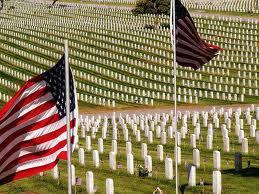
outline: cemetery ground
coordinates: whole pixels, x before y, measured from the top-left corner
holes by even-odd
[[[236,12],[232,11],[212,10],[204,10],[192,8],[187,9],[189,10],[191,14],[196,13],[198,13],[209,16],[219,16],[217,15],[225,16],[229,16],[245,18],[250,19],[259,19],[259,17],[258,13],[253,13],[248,11],[246,12]],[[119,1],[101,1],[91,0],[87,1],[81,0],[59,0],[59,2],[69,3],[88,4],[93,4],[101,6],[116,6],[122,8],[128,9],[132,9],[135,7],[136,3],[133,1],[117,2]]]
[[[115,6],[122,7],[127,9],[131,9],[134,8],[135,4],[135,3],[133,0],[132,3],[127,3],[119,2],[109,1],[103,2],[105,1],[100,2],[102,1],[88,0],[90,1],[82,0],[63,0],[58,2],[71,3],[83,4],[87,4],[91,5],[92,4],[100,6]]]
[[[81,7],[77,9],[54,7],[50,9],[48,5],[31,7],[31,10],[24,11],[25,4],[18,10],[4,10],[1,14],[1,21],[4,26],[1,30],[0,41],[2,45],[1,50],[2,70],[6,74],[1,77],[1,84],[4,89],[1,93],[0,100],[7,101],[17,89],[21,82],[28,79],[32,76],[40,73],[56,63],[63,51],[63,45],[62,41],[64,36],[68,38],[70,43],[70,63],[77,81],[78,101],[86,101],[92,104],[100,104],[108,107],[133,106],[136,98],[138,104],[155,105],[170,103],[172,98],[172,69],[170,35],[169,28],[160,27],[158,31],[145,28],[145,25],[154,23],[154,16],[135,16],[128,10],[122,10],[118,13],[115,9]],[[246,21],[241,23],[237,20],[229,21],[229,18],[216,18],[212,20],[197,14],[194,19],[202,36],[207,39],[208,33],[211,42],[223,48],[222,53],[200,71],[195,72],[189,69],[178,67],[177,94],[178,102],[206,104],[218,104],[243,102],[248,103],[256,103],[258,99],[257,63],[259,63],[257,56],[257,25],[253,22]],[[169,18],[161,15],[160,23],[169,23]],[[59,23],[59,29],[55,27],[55,22],[50,24],[48,18]],[[30,18],[35,18],[38,22],[36,27],[30,24],[35,21]],[[21,22],[14,23],[5,21],[16,21],[15,18],[21,18]],[[111,26],[109,17],[116,21]],[[71,20],[68,28],[66,21]],[[8,2],[10,7],[16,4]],[[25,29],[22,23],[28,23]],[[96,29],[95,25],[103,27]],[[90,21],[85,23],[85,18]],[[49,23],[46,28],[45,23]]]
[[[60,57],[63,51],[63,37],[69,38],[70,44],[70,54],[71,64],[77,83],[80,113],[84,115],[88,114],[95,115],[95,119],[113,111],[131,113],[135,111],[152,114],[157,112],[162,116],[163,112],[173,106],[171,90],[172,86],[170,33],[168,29],[162,27],[157,31],[145,28],[145,24],[153,24],[154,16],[133,16],[130,11],[98,8],[91,7],[92,1],[85,7],[72,9],[37,5],[28,7],[26,3],[17,2],[22,7],[12,10],[6,10],[0,13],[0,34],[0,57],[1,61],[0,78],[0,107],[7,101],[28,78],[44,71],[54,64]],[[229,12],[217,11],[198,12],[194,18],[200,34],[211,42],[224,48],[221,54],[199,71],[178,67],[178,109],[192,111],[201,111],[206,107],[208,112],[214,106],[227,108],[232,107],[244,107],[250,104],[259,104],[258,87],[258,31],[257,16],[252,16],[255,21],[248,21],[241,22],[234,17],[216,18],[204,17],[212,14],[226,16]],[[114,171],[110,170],[109,163],[109,154],[112,149],[113,130],[110,118],[109,120],[107,139],[103,139],[104,147],[104,153],[99,155],[100,159],[100,165],[97,169],[93,164],[93,150],[98,150],[98,138],[102,137],[103,119],[95,138],[91,138],[92,146],[91,151],[86,151],[86,142],[85,137],[81,137],[82,128],[79,129],[80,142],[79,147],[84,148],[85,166],[79,165],[77,149],[73,154],[73,163],[75,167],[76,177],[82,177],[82,185],[76,188],[77,193],[86,193],[86,172],[92,170],[97,193],[105,193],[105,178],[113,178],[115,193],[150,193],[159,187],[167,193],[174,193],[175,187],[175,180],[166,180],[165,175],[165,159],[167,155],[174,160],[174,138],[167,138],[163,155],[164,160],[160,162],[157,156],[157,146],[161,144],[161,138],[157,138],[154,130],[152,144],[141,129],[141,142],[137,141],[131,126],[127,123],[134,159],[134,175],[127,174],[126,144],[121,124],[116,120],[118,125],[117,152],[116,161],[122,165]],[[202,117],[199,121],[202,133],[202,140],[196,140],[196,147],[200,152],[200,167],[196,172],[196,187],[188,187],[187,172],[186,165],[193,162],[193,149],[190,144],[190,138],[194,131],[194,127],[188,119],[188,134],[183,138],[181,147],[180,184],[185,193],[212,193],[213,151],[220,150],[221,156],[222,193],[259,193],[259,148],[255,137],[249,137],[250,127],[243,115],[245,136],[248,140],[249,150],[248,154],[243,154],[243,169],[242,174],[234,174],[234,153],[242,150],[242,144],[238,142],[238,138],[235,132],[235,119],[232,114],[228,135],[230,143],[228,152],[224,151],[221,127],[225,122],[222,116],[213,139],[213,149],[207,150],[206,137],[208,127],[204,127]],[[60,180],[53,180],[51,171],[45,172],[43,176],[36,176],[0,186],[0,193],[67,193],[66,161],[59,161]],[[141,155],[141,143],[147,143],[148,154],[152,157],[152,177],[138,177],[138,164],[144,165],[144,160]],[[112,1],[106,5],[125,6],[117,1]],[[164,16],[160,18],[161,23],[169,23],[169,18]],[[234,16],[249,17],[246,13],[235,14],[231,12]],[[248,161],[252,162],[250,168],[246,170]],[[256,130],[259,129],[259,119],[257,119]],[[182,128],[182,123],[178,122],[178,130]],[[10,6],[16,6],[16,2],[10,2]],[[85,135],[92,136],[90,129]],[[166,130],[172,122],[168,120]],[[214,123],[210,117],[207,123]],[[199,186],[200,182],[205,182],[204,186]],[[99,6],[101,2],[92,2]],[[194,100],[198,96],[198,105]],[[142,99],[135,103],[135,98]],[[255,119],[255,112],[250,113]],[[127,3],[127,7],[132,5]]]
[[[116,113],[124,115],[128,114],[132,115],[134,114],[138,115],[142,114],[146,114],[154,112],[158,114],[169,113],[173,109],[174,105],[172,104],[166,104],[166,103],[155,106],[148,106],[135,104],[131,105],[127,105],[114,108],[99,106],[91,104],[87,104],[84,102],[79,102],[79,108],[80,114],[84,115],[95,116],[108,116],[112,115],[113,112],[118,112]],[[214,108],[219,109],[223,107],[226,109],[231,108],[234,110],[240,108],[244,110],[248,107],[249,107],[249,104],[234,104],[236,103],[231,104],[211,104],[215,101],[211,101],[213,102],[207,104],[205,103],[201,105],[199,103],[198,105],[192,104],[182,104],[178,103],[177,106],[177,110],[182,112],[187,111],[207,111],[211,110],[212,107],[216,107]],[[259,106],[259,102],[258,101],[253,105],[258,106]]]
[[[134,157],[134,175],[130,175],[127,171],[126,144],[124,137],[122,128],[117,118],[118,129],[117,140],[117,149],[116,164],[122,165],[115,170],[110,170],[109,163],[109,153],[112,149],[113,130],[110,118],[108,122],[107,138],[103,140],[103,154],[99,153],[100,165],[97,169],[93,163],[93,150],[98,150],[98,138],[102,137],[102,119],[99,130],[91,140],[91,150],[86,152],[86,139],[81,137],[82,132],[80,127],[78,134],[80,138],[79,147],[84,148],[85,166],[80,165],[78,159],[78,150],[74,150],[72,163],[75,167],[75,171],[76,177],[82,177],[82,186],[76,186],[76,193],[86,193],[86,171],[92,171],[94,176],[94,184],[96,189],[96,193],[105,193],[105,182],[106,178],[113,178],[115,193],[150,193],[159,187],[167,193],[174,193],[175,185],[175,179],[169,181],[165,177],[165,157],[174,158],[174,139],[167,138],[166,142],[163,146],[163,161],[158,160],[157,146],[161,144],[161,139],[156,137],[154,130],[153,143],[149,142],[148,138],[144,136],[144,132],[141,132],[141,141],[137,142],[135,136],[132,131],[130,125],[127,125],[129,134],[129,140],[132,144],[132,153]],[[188,183],[186,166],[193,162],[192,148],[190,142],[190,134],[194,134],[194,128],[190,119],[188,121],[188,133],[185,139],[181,139],[181,165],[179,165],[179,176],[181,188],[185,188],[185,193],[212,193],[213,152],[220,149],[221,155],[222,192],[227,194],[236,193],[258,193],[259,189],[258,178],[259,180],[259,150],[255,138],[249,138],[249,154],[243,154],[243,164],[244,174],[234,174],[234,153],[242,150],[242,145],[238,142],[238,138],[235,134],[235,126],[233,120],[229,131],[230,147],[229,153],[223,150],[221,126],[215,130],[213,141],[213,150],[206,149],[206,134],[207,127],[204,128],[201,121],[201,135],[202,139],[196,141],[196,148],[200,150],[200,168],[197,168],[196,175],[196,187],[188,187]],[[66,162],[60,161],[58,165],[60,173],[60,180],[53,180],[51,171],[44,172],[44,176],[35,176],[4,185],[0,187],[0,193],[64,193],[67,191]],[[138,164],[144,166],[144,162],[141,152],[141,146],[142,142],[147,144],[148,155],[152,156],[152,177],[138,177]],[[249,127],[246,123],[243,115],[245,136],[249,136]],[[247,168],[247,160],[251,163],[250,167],[251,171]],[[92,137],[91,130],[84,135]],[[220,117],[220,124],[224,123],[224,118]],[[213,123],[210,117],[207,123]],[[181,128],[181,122],[178,122],[178,128]],[[205,185],[199,185],[202,180]],[[257,130],[259,126],[257,121]],[[254,114],[250,115],[254,118]]]

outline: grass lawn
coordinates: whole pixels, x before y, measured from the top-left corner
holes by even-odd
[[[92,152],[85,152],[86,166],[82,167],[78,165],[78,154],[76,150],[73,154],[73,159],[72,163],[76,166],[76,176],[83,178],[83,186],[77,188],[77,193],[85,193],[85,173],[90,170],[93,171],[95,184],[97,189],[97,193],[105,193],[105,178],[113,178],[116,193],[150,193],[158,186],[167,193],[174,193],[175,181],[169,181],[164,178],[164,162],[158,161],[157,157],[156,148],[160,143],[160,139],[156,138],[154,133],[154,140],[153,144],[148,144],[148,153],[152,156],[153,174],[151,178],[142,178],[137,176],[137,164],[145,165],[141,156],[141,143],[136,141],[128,124],[129,134],[131,138],[135,167],[135,175],[128,175],[126,169],[126,148],[121,127],[118,123],[118,146],[117,163],[119,160],[122,164],[122,168],[112,172],[109,168],[109,153],[111,149],[112,128],[110,123],[106,141],[104,139],[104,154],[100,154],[101,163],[99,168],[94,168],[92,158]],[[247,160],[251,160],[251,165],[254,169],[248,173],[241,175],[234,175],[233,173],[227,172],[234,168],[234,153],[241,150],[241,144],[238,143],[237,138],[234,133],[234,120],[232,123],[231,132],[229,132],[230,144],[230,152],[228,153],[223,151],[223,145],[222,141],[221,130],[217,128],[213,144],[214,150],[218,149],[222,149],[221,154],[222,178],[222,193],[230,194],[239,193],[259,193],[258,175],[259,173],[259,152],[258,147],[255,143],[255,138],[249,138],[249,155],[243,155],[243,167],[247,168]],[[67,190],[66,182],[67,178],[66,171],[66,164],[63,160],[59,162],[60,175],[61,177],[59,183],[51,178],[50,172],[46,172],[43,177],[36,176],[0,186],[0,193],[65,193]],[[203,139],[202,141],[197,141],[197,147],[200,151],[201,155],[201,167],[196,171],[197,177],[196,176],[197,185],[202,178],[208,185],[189,188],[191,187],[185,187],[185,193],[212,193],[212,188],[213,154],[213,150],[206,150],[206,128],[201,127]],[[180,185],[187,185],[187,172],[185,164],[192,164],[192,150],[189,143],[191,141],[188,134],[186,139],[182,139],[182,163],[179,167],[180,171]],[[167,139],[167,143],[164,147],[164,158],[167,154],[173,159],[174,139]],[[92,150],[98,149],[98,138],[101,137],[101,125],[95,139],[92,139]],[[141,132],[141,142],[149,143],[144,135],[144,132]],[[80,147],[85,147],[85,141],[82,137],[80,140]],[[247,125],[244,126],[246,136],[249,136],[249,130]],[[191,133],[193,133],[193,128],[191,123],[187,123]],[[92,135],[88,131],[86,135]],[[224,122],[221,118],[221,124]],[[208,123],[212,122],[210,119]],[[257,123],[257,128],[259,127]]]
[[[186,164],[192,163],[192,149],[190,146],[190,139],[189,135],[195,132],[190,121],[188,124],[189,133],[185,139],[182,139],[182,163],[179,167],[181,188],[185,188],[185,193],[212,193],[213,151],[214,150],[221,150],[222,179],[222,184],[223,193],[227,194],[238,193],[259,193],[259,146],[256,145],[255,138],[249,138],[249,154],[243,156],[243,167],[247,168],[247,161],[251,160],[251,169],[245,170],[243,174],[236,174],[232,173],[234,166],[234,153],[241,150],[241,144],[237,142],[237,138],[234,132],[234,116],[233,116],[231,132],[229,132],[230,144],[230,152],[227,153],[223,151],[223,146],[221,130],[217,128],[213,144],[213,150],[206,149],[206,135],[207,127],[201,127],[203,140],[197,142],[197,147],[200,151],[201,155],[201,166],[197,171],[197,184],[203,179],[207,184],[206,186],[186,187],[187,181],[187,173]],[[130,138],[132,143],[135,167],[135,175],[128,175],[126,168],[126,148],[121,126],[118,123],[118,147],[117,162],[122,162],[122,168],[112,172],[109,168],[109,153],[111,149],[112,131],[111,121],[109,119],[109,128],[107,138],[104,142],[104,154],[100,155],[101,163],[99,169],[93,166],[92,152],[85,152],[86,166],[79,166],[78,161],[78,154],[76,150],[73,154],[73,159],[72,163],[76,166],[76,176],[83,178],[83,186],[76,188],[77,193],[85,193],[85,176],[87,171],[93,171],[95,184],[97,189],[97,193],[105,193],[105,182],[106,178],[113,178],[116,193],[151,193],[158,186],[167,193],[174,193],[175,185],[175,181],[170,181],[165,179],[164,170],[164,163],[157,160],[157,147],[160,143],[160,139],[156,138],[154,133],[154,142],[148,145],[148,153],[152,156],[153,168],[153,176],[144,178],[138,177],[137,170],[138,164],[144,164],[141,154],[141,142],[136,142],[135,137],[132,133],[130,125],[128,126]],[[67,189],[66,161],[59,161],[60,177],[60,181],[53,180],[50,171],[44,173],[44,177],[35,176],[4,185],[0,186],[0,194],[5,193],[33,194],[58,193],[66,193]],[[163,108],[173,107],[173,101],[168,101],[154,100],[154,107],[130,103],[126,103],[119,100],[116,103],[116,108],[104,107],[79,101],[80,113],[96,113],[126,110],[140,109]],[[97,45],[88,43],[88,47],[95,51],[89,51],[90,56],[99,57],[103,60],[108,60],[109,56],[103,56],[96,51],[114,52],[121,56],[144,62],[152,62],[138,56],[131,56],[120,51],[116,52],[101,45]],[[77,54],[73,54],[73,59],[79,59],[83,62],[120,74],[124,74],[133,78],[141,77],[135,73],[129,73],[125,70],[104,64],[99,61],[94,61],[83,57]],[[27,53],[39,56],[43,59],[47,59],[55,61],[55,57],[50,57],[46,54],[34,51],[19,43],[11,43],[11,39],[17,35],[8,35],[9,39],[1,39],[0,43]],[[122,81],[107,75],[97,74],[98,71],[77,66],[72,64],[75,69],[82,72],[91,74],[111,82],[140,89],[145,89],[145,87]],[[237,103],[220,100],[204,98],[199,98],[199,105],[195,105],[185,104],[186,109],[196,107],[223,105],[228,105]],[[15,52],[11,52],[5,48],[0,48],[1,53],[24,62],[46,69],[47,67],[33,61],[28,57],[21,57]],[[32,71],[19,66],[12,66],[11,62],[2,60],[1,65],[27,75],[35,75]],[[164,147],[164,157],[167,155],[174,159],[174,139],[167,139],[167,143]],[[0,78],[14,82],[22,85],[23,81],[5,72],[0,72]],[[97,88],[113,90],[99,83],[91,82],[78,77],[78,80],[86,83]],[[23,43],[30,43],[38,48],[45,49],[50,48],[31,41],[25,41],[27,38],[15,37]],[[245,96],[245,102],[238,105],[254,103],[259,103],[259,97],[253,97]],[[101,125],[95,139],[92,139],[92,150],[98,149],[98,138],[101,137]],[[120,45],[120,49],[127,49],[141,53],[142,55],[151,53],[144,50],[136,49],[124,45]],[[87,2],[83,2],[76,0],[64,0],[62,1],[80,3],[104,5],[103,3],[91,1]],[[7,94],[14,94],[13,90],[2,85],[0,91]],[[134,6],[129,4],[105,2],[105,5],[120,6]],[[235,13],[206,11],[209,14],[236,15]],[[165,83],[148,78],[142,77],[141,79],[150,83],[154,82],[161,84]],[[251,17],[259,18],[259,16],[242,13],[238,13],[238,16]],[[89,30],[81,30],[82,33],[88,33],[92,35],[103,35]],[[202,81],[209,82],[209,73],[203,73],[204,76]],[[49,38],[37,37],[42,41],[56,43]],[[230,77],[235,77],[238,69],[230,70]],[[141,131],[142,142],[149,143],[142,130]],[[81,148],[85,148],[85,139],[81,138],[79,143]],[[107,38],[113,38],[112,29],[104,36]],[[244,129],[247,137],[249,137],[249,126],[245,125]],[[136,69],[140,70],[153,71],[137,65]],[[70,39],[78,44],[82,41],[75,37]],[[78,51],[84,52],[84,50],[76,47],[70,47]],[[114,58],[112,61],[118,63],[123,61]],[[91,36],[87,39],[93,41],[97,38]],[[163,73],[160,72],[156,75],[168,75],[167,72]],[[123,62],[130,67],[135,67],[134,65]],[[126,39],[128,43],[132,43],[135,41]],[[0,100],[0,108],[5,104]],[[99,41],[111,45],[108,41]],[[27,32],[20,33],[27,37]],[[259,128],[259,121],[257,121],[257,131]],[[55,34],[48,33],[48,36],[54,36]],[[119,40],[123,42],[124,38],[117,38]],[[60,29],[55,32],[65,32]],[[61,53],[56,48],[55,53]],[[180,80],[176,83],[181,86]],[[31,38],[39,36],[30,35]],[[86,134],[91,136],[91,131]],[[148,38],[154,41],[156,38]],[[148,45],[146,42],[140,45]],[[158,49],[158,47],[152,46],[152,48]],[[221,124],[223,124],[223,118],[221,118]],[[179,121],[179,129],[182,127]],[[158,53],[153,56],[159,57]],[[177,105],[183,106],[182,102]],[[213,122],[210,118],[209,123]],[[227,22],[224,23],[226,28]],[[166,51],[166,48],[161,50]],[[156,91],[152,88],[149,89]]]

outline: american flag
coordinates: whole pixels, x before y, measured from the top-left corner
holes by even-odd
[[[185,7],[181,4],[180,0],[175,0],[176,28],[176,60],[179,65],[187,67],[191,67],[196,70],[206,63],[207,63],[218,54],[220,47],[207,43],[201,39],[198,33],[194,23],[190,15]]]
[[[31,176],[50,169],[54,167],[60,159],[66,160],[67,143],[66,128],[66,108],[65,104],[66,100],[65,93],[65,57],[63,56],[56,65],[47,71],[27,81],[5,106],[0,110],[0,184],[4,184],[11,181]],[[70,69],[70,123],[72,150],[74,149],[78,138],[77,135],[78,115],[77,102],[73,77]]]

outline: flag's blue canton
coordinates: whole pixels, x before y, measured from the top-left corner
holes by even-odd
[[[56,65],[47,71],[42,74],[43,78],[46,82],[47,87],[49,88],[52,94],[54,99],[55,99],[57,104],[56,104],[60,118],[62,118],[66,116],[66,97],[65,90],[66,92],[65,85],[65,57],[63,56]],[[72,112],[75,108],[75,102],[74,85],[71,70],[70,70],[69,74],[70,94],[70,111]]]
[[[175,9],[176,15],[175,13],[176,19],[176,21],[183,18],[187,16],[190,17],[191,17],[187,10],[182,4],[179,0],[176,0],[175,3]],[[177,28],[177,25],[176,26]]]

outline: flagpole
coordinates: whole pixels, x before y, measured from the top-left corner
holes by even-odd
[[[68,194],[72,194],[72,180],[71,175],[72,177],[71,164],[71,141],[70,122],[70,102],[69,77],[69,73],[68,48],[68,40],[64,40],[64,45],[65,63],[65,77],[66,95],[66,120],[67,138],[67,162],[68,180]]]
[[[173,65],[174,71],[173,69],[174,75],[174,80],[173,78],[174,88],[174,93],[173,91],[174,97],[174,120],[175,138],[175,184],[176,182],[175,189],[175,193],[178,194],[179,177],[178,176],[178,148],[177,150],[178,143],[178,139],[177,120],[177,96],[176,91],[177,93],[176,87],[177,83],[176,68],[177,64],[176,63],[176,17],[175,4],[175,0],[171,0],[170,15],[170,20],[171,42],[173,49]]]

